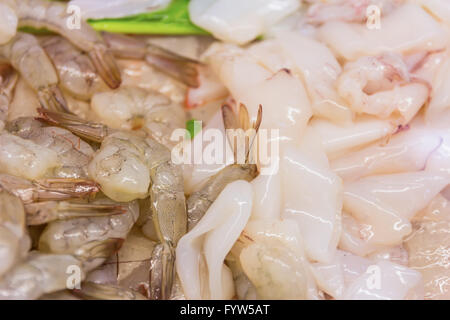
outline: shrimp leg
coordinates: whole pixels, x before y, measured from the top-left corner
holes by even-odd
[[[72,28],[67,23],[72,17],[67,11],[67,5],[59,2],[54,2],[42,0],[22,0],[16,2],[16,8],[19,19],[19,27],[26,26],[37,28],[37,29],[46,28],[63,36],[79,48],[87,53],[101,77],[110,88],[116,88],[120,86],[121,82],[121,74],[113,56],[100,35],[85,21],[80,21],[79,26]]]
[[[161,261],[162,265],[161,295],[164,300],[170,297],[174,276],[175,248],[179,240],[187,230],[187,219],[182,169],[178,166],[173,164],[171,160],[171,151],[165,146],[150,138],[143,138],[130,133],[120,132],[111,133],[110,129],[100,124],[92,124],[72,116],[40,109],[39,111],[43,119],[67,129],[80,136],[102,143],[100,150],[91,162],[90,169],[91,176],[97,178],[105,194],[116,201],[127,201],[144,198],[149,196],[152,215],[157,235],[164,248]],[[123,180],[122,175],[127,174],[127,180],[134,180],[138,183],[124,189],[124,183],[116,183]],[[125,159],[135,164],[131,166],[127,165]],[[143,171],[146,167],[148,171],[147,177]],[[118,167],[111,168],[111,163]]]
[[[28,83],[37,93],[40,104],[46,109],[64,111],[68,111],[66,102],[58,86],[58,76],[52,63],[34,36],[22,33],[17,33],[9,42],[0,46],[0,58],[9,62],[24,78]]]

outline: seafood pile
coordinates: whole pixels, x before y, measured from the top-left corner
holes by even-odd
[[[106,11],[99,10],[101,1],[0,0],[0,299],[370,299],[450,299],[450,5],[447,0],[190,0],[188,9],[191,21],[210,35],[140,36],[95,31],[86,18],[120,17],[167,6],[170,1],[111,1]],[[74,28],[69,6],[81,6],[84,16]]]

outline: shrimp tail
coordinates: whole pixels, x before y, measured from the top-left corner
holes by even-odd
[[[91,141],[97,142],[101,143],[105,137],[111,133],[109,128],[102,124],[98,123],[94,123],[86,121],[74,115],[69,114],[61,112],[56,112],[40,108],[39,107],[38,112],[40,117],[38,119],[42,120],[57,126],[62,127],[81,137]]]
[[[174,281],[175,269],[175,249],[170,242],[165,242],[156,246],[153,251],[151,260],[152,262],[150,277],[150,298],[156,300],[166,300],[170,298],[171,293]]]
[[[195,60],[187,58],[152,44],[145,45],[145,44],[127,36],[103,32],[102,34],[103,38],[115,56],[127,59],[145,59],[147,63],[155,68],[192,88],[196,88],[199,87],[199,76],[198,67],[202,64]]]
[[[199,81],[199,73],[198,69],[201,64],[197,61],[181,56],[161,48],[154,45],[148,45],[147,49],[147,53],[145,57],[146,62],[162,72],[163,72],[192,88],[198,88],[200,84]]]
[[[88,54],[97,71],[100,76],[110,88],[115,89],[119,87],[122,81],[120,71],[115,61],[113,54],[109,51],[107,47],[103,45],[95,45],[93,50],[91,50]]]
[[[25,205],[25,210],[27,214],[27,225],[39,225],[58,220],[78,218],[89,217],[102,217],[123,214],[126,212],[125,207],[118,205],[95,204],[85,203],[81,203],[46,201],[48,202],[33,203]]]
[[[52,85],[47,87],[39,89],[38,92],[38,97],[40,104],[44,108],[49,110],[72,113],[68,108],[67,103],[60,89],[57,85]]]
[[[83,198],[90,197],[94,195],[100,191],[99,185],[95,182],[91,180],[81,179],[69,179],[60,178],[56,179],[51,179],[39,180],[34,183],[37,188],[37,193],[34,201],[40,201],[63,200],[77,198]]]

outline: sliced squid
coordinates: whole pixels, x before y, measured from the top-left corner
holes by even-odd
[[[362,223],[370,225],[366,233],[366,240],[370,243],[384,245],[395,245],[401,243],[404,237],[411,233],[412,229],[410,221],[416,213],[425,208],[430,201],[442,190],[447,186],[450,181],[449,178],[437,173],[421,171],[422,172],[390,174],[392,175],[382,175],[367,177],[355,182],[346,184],[344,194],[344,209]]]
[[[189,13],[190,17],[195,24],[210,32],[217,38],[224,41],[240,44],[244,44],[254,39],[265,32],[267,28],[294,12],[299,8],[300,2],[296,0],[247,0],[243,2],[239,0],[191,0],[189,6]]]
[[[177,257],[176,264],[177,272],[182,284],[185,295],[189,299],[231,299],[234,295],[234,289],[231,272],[228,267],[224,265],[225,258],[247,223],[251,212],[253,194],[251,185],[245,181],[240,180],[227,185],[196,226],[179,240],[176,251]]]
[[[422,293],[421,282],[422,278],[419,272],[386,260],[371,260],[350,254],[344,251],[338,251],[332,262],[327,264],[323,263],[317,263],[313,264],[313,272],[319,287],[335,299],[354,300],[386,300],[411,299],[418,299],[422,297]]]
[[[313,119],[310,123],[310,125],[322,139],[322,143],[330,160],[342,155],[351,150],[358,148],[387,136],[395,132],[397,128],[394,124],[389,121],[370,117],[362,117],[356,119],[352,125],[340,125],[321,119]]]
[[[412,4],[405,4],[386,16],[381,18],[379,29],[375,28],[368,28],[366,24],[350,23],[338,21],[331,21],[326,23],[319,29],[318,33],[319,39],[325,42],[333,51],[337,55],[343,57],[348,60],[354,60],[360,57],[368,55],[376,55],[388,51],[400,53],[406,53],[422,51],[433,51],[445,48],[448,41],[447,33],[435,19],[419,6]],[[414,32],[411,32],[411,24],[404,21],[414,21]]]
[[[334,122],[347,123],[351,122],[353,115],[352,111],[346,106],[344,101],[339,96],[335,87],[335,83],[342,70],[338,62],[329,49],[321,43],[315,40],[297,33],[291,32],[278,32],[274,39],[270,39],[256,44],[249,48],[249,52],[256,57],[267,67],[274,72],[284,68],[291,70],[294,74],[304,81],[306,88],[311,99],[312,108],[314,115],[326,118]]]
[[[342,187],[341,179],[327,167],[319,165],[305,153],[291,147],[284,150],[281,168],[283,179],[283,205],[282,218],[296,220],[305,243],[305,250],[309,259],[324,262],[329,261],[335,252],[339,240],[341,229]]]
[[[387,142],[383,141],[378,141],[363,149],[348,154],[333,160],[331,164],[332,169],[341,177],[347,181],[352,181],[368,175],[394,173],[423,170],[426,166],[430,155],[436,151],[440,146],[442,142],[442,137],[438,132],[430,128],[424,127],[420,122],[414,122],[410,127],[395,134]]]

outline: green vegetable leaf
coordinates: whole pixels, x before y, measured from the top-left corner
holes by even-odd
[[[90,20],[88,21],[96,30],[120,33],[143,34],[176,35],[208,35],[209,33],[193,24],[190,19],[188,8],[189,0],[174,0],[165,8],[156,12],[144,13],[127,17],[110,19]]]
[[[202,129],[202,122],[194,119],[192,119],[186,122],[186,129],[189,133],[189,136],[185,137],[189,139],[191,139],[195,137],[195,135],[199,133]]]

